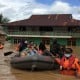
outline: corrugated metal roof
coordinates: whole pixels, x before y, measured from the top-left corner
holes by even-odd
[[[45,15],[33,15],[28,19],[18,21],[12,22],[6,24],[4,25],[11,26],[26,26],[24,25],[29,26],[80,26],[80,20],[77,20],[73,19],[71,14],[49,14]]]

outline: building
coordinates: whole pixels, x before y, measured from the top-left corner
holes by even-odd
[[[7,36],[11,41],[13,43],[17,43],[23,39],[25,40],[32,41],[37,44],[38,44],[42,41],[43,41],[47,44],[53,43],[52,42],[54,38],[56,38],[60,44],[72,46],[80,46],[80,21],[78,20],[73,19],[72,15],[70,14],[47,14],[45,15],[33,15],[28,19],[18,21],[12,22],[5,24],[4,28],[5,32],[6,30]]]

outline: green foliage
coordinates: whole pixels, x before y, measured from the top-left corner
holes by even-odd
[[[1,13],[0,16],[0,23],[6,23],[10,21],[7,17],[4,17]]]

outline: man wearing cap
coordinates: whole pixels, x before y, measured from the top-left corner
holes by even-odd
[[[77,57],[76,57],[72,54],[73,50],[70,48],[66,48],[64,52],[64,56],[60,59],[58,58],[54,59],[60,64],[60,73],[66,75],[74,75],[79,78],[80,78],[80,64],[78,63],[80,63]]]

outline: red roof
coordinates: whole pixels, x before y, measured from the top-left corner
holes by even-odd
[[[73,19],[71,14],[50,14],[46,15],[33,15],[28,19],[18,21],[12,22],[5,24],[8,26],[80,26],[80,20],[77,20]]]

